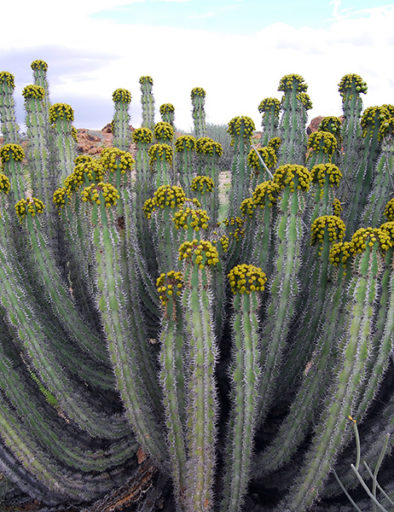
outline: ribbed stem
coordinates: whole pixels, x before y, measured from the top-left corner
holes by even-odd
[[[3,72],[0,77],[0,109],[1,129],[4,140],[4,144],[12,143],[15,144],[19,144],[20,142],[19,127],[16,122],[15,111],[15,103],[13,98],[14,84],[14,77],[9,73]]]

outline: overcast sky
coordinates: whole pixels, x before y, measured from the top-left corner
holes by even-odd
[[[260,127],[260,116],[256,107],[267,96],[281,97],[277,89],[281,76],[291,73],[301,74],[309,86],[308,92],[314,105],[310,115],[341,115],[341,101],[336,87],[340,79],[345,73],[357,73],[368,83],[368,92],[364,99],[364,107],[394,102],[394,7],[392,1],[378,0],[193,0],[70,0],[63,2],[52,0],[13,0],[2,4],[2,27],[0,33],[0,69],[14,74],[16,83],[17,118],[22,125],[24,117],[21,89],[32,81],[31,61],[43,58],[48,64],[51,101],[69,103],[75,110],[75,127],[100,129],[112,119],[113,108],[111,96],[114,89],[120,87],[130,89],[133,98],[130,110],[133,126],[140,126],[141,120],[139,77],[144,74],[153,76],[156,108],[167,101],[175,105],[175,124],[186,131],[192,128],[190,90],[197,85],[207,91],[206,104],[207,121],[213,123],[227,123],[234,115],[249,115]]]

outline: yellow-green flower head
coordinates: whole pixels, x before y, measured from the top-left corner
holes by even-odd
[[[153,80],[151,76],[142,76],[139,78],[139,82],[142,86],[144,84],[148,84],[153,85]]]
[[[267,145],[267,146],[272,148],[275,152],[277,155],[282,142],[280,138],[280,137],[274,137],[270,139]]]
[[[219,234],[218,231],[213,231],[211,235],[211,240],[212,244],[216,247],[220,244],[219,246],[223,252],[224,253],[226,253],[228,249],[229,245],[229,240],[228,236],[224,234],[222,235]]]
[[[341,264],[345,265],[349,258],[352,256],[354,251],[352,242],[339,242],[333,245],[330,250],[329,256],[329,260],[332,265],[338,266]]]
[[[178,186],[162,185],[156,191],[153,198],[156,207],[161,208],[169,207],[170,208],[177,208],[183,205],[186,199],[186,196],[182,188]]]
[[[195,151],[196,149],[196,138],[190,135],[181,135],[176,139],[175,144],[175,149],[177,152],[188,151]]]
[[[342,174],[338,167],[335,164],[327,163],[325,164],[318,164],[314,166],[311,170],[312,182],[320,185],[320,187],[323,187],[327,180],[331,187],[338,186],[342,177]],[[324,131],[320,133],[325,133]]]
[[[101,199],[104,198],[105,207],[108,208],[115,205],[120,196],[118,191],[113,185],[109,183],[100,182],[97,184],[94,183],[83,190],[81,195],[82,197],[82,201],[87,202],[95,203],[99,206],[101,203]]]
[[[34,197],[30,198],[22,199],[16,203],[15,208],[18,217],[21,222],[29,213],[33,218],[37,214],[43,213],[45,207],[42,201]]]
[[[245,264],[241,264],[236,266],[229,272],[228,277],[232,293],[250,294],[252,292],[259,292],[264,291],[267,279],[266,275],[262,270],[262,269],[253,265]]]
[[[96,161],[90,156],[88,155],[78,155],[74,160],[74,164],[75,166],[82,163],[92,162]]]
[[[156,208],[156,204],[153,198],[148,198],[144,203],[143,207],[143,211],[147,219],[150,219],[152,215]]]
[[[163,115],[169,113],[174,113],[175,109],[173,105],[174,104],[168,103],[161,105],[159,110],[161,115]]]
[[[381,230],[386,233],[389,237],[391,242],[391,247],[394,247],[394,221],[390,221],[385,223],[380,226],[380,230]]]
[[[379,129],[378,139],[381,140],[386,137],[390,137],[393,138],[394,136],[394,116],[383,121]]]
[[[256,206],[253,200],[254,199],[250,197],[243,200],[241,204],[240,209],[242,213],[245,218],[253,218],[255,212]]]
[[[87,182],[97,183],[102,182],[105,172],[105,170],[102,164],[96,161],[92,160],[84,163],[77,164],[74,168],[72,175],[73,186],[73,190],[77,190]]]
[[[244,237],[245,231],[244,227],[245,219],[237,216],[238,217],[233,217],[227,218],[222,221],[226,227],[228,231],[228,235],[234,238],[238,242]]]
[[[72,108],[70,105],[62,103],[56,103],[49,108],[49,120],[51,124],[56,122],[59,119],[64,119],[70,121],[74,121],[74,113]]]
[[[307,147],[312,150],[317,152],[322,151],[331,157],[334,153],[337,147],[337,141],[335,137],[332,133],[323,131],[317,131],[312,133],[309,137]]]
[[[338,85],[338,89],[342,97],[347,94],[360,93],[367,93],[367,84],[359,75],[355,74],[348,74],[343,77]]]
[[[179,260],[190,260],[194,264],[198,265],[201,270],[206,266],[212,266],[216,265],[219,261],[218,252],[216,248],[210,241],[202,240],[200,241],[195,239],[191,242],[185,242],[180,246],[179,251]]]
[[[388,220],[389,221],[394,221],[394,196],[393,198],[389,200],[385,207],[383,214]]]
[[[258,109],[260,113],[273,113],[278,116],[279,115],[280,107],[280,102],[281,101],[276,98],[269,97],[264,99],[260,102]]]
[[[227,131],[231,136],[233,140],[237,136],[241,136],[249,142],[255,130],[254,121],[250,117],[244,116],[238,116],[230,120]]]
[[[103,167],[105,171],[114,172],[118,169],[120,169],[121,175],[130,172],[133,168],[135,161],[131,154],[131,153],[121,150],[117,148],[105,148],[101,154],[100,162]]]
[[[302,93],[297,94],[297,98],[301,103],[303,106],[305,110],[309,110],[313,108],[313,105],[311,100],[308,94],[304,92],[300,92]]]
[[[249,153],[247,159],[248,164],[253,170],[258,171],[262,170],[262,164],[259,158],[259,155],[270,170],[275,167],[277,163],[277,155],[273,147],[268,146],[266,147],[261,147],[256,149],[252,148]]]
[[[132,138],[134,143],[140,143],[149,144],[151,143],[153,139],[153,135],[152,131],[148,128],[141,127],[134,130],[132,134]]]
[[[196,153],[202,154],[214,156],[214,155],[220,157],[223,153],[223,149],[221,144],[215,141],[209,137],[202,137],[196,140]]]
[[[38,85],[28,85],[23,89],[22,94],[25,99],[25,100],[32,99],[36,99],[41,100],[44,98],[45,94],[45,89],[42,87]]]
[[[167,144],[154,144],[149,148],[148,153],[150,160],[151,167],[157,160],[161,160],[164,158],[168,163],[172,164],[173,154],[173,150],[171,146]]]
[[[10,183],[9,178],[5,175],[0,173],[0,191],[6,194],[8,194],[10,189]]]
[[[41,70],[45,72],[48,70],[48,65],[44,60],[36,59],[38,60],[34,60],[31,64],[31,69],[35,71],[37,71]]]
[[[319,125],[318,130],[318,131],[329,132],[333,134],[334,135],[339,135],[341,131],[342,123],[340,118],[338,117],[332,116],[328,116],[323,118]]]
[[[55,191],[53,195],[53,202],[55,206],[59,211],[59,215],[60,214],[60,210],[64,207],[69,197],[68,191],[65,187],[61,187],[56,190]]]
[[[394,117],[394,105],[392,104],[385,104],[381,105],[381,106],[387,109],[389,113],[390,118],[391,117]]]
[[[342,205],[339,199],[335,198],[332,205],[334,215],[339,217],[340,216],[343,209]]]
[[[266,205],[266,197],[269,201],[268,206],[270,207],[277,202],[279,198],[279,194],[281,189],[279,185],[271,180],[262,182],[258,185],[252,195],[253,201],[256,207],[264,208]]]
[[[25,155],[23,149],[20,145],[11,143],[10,144],[6,144],[0,148],[0,157],[3,163],[7,162],[11,160],[17,161],[21,161],[24,159]]]
[[[201,208],[202,205],[201,205],[200,201],[196,198],[186,198],[184,203],[183,205],[184,209],[186,207],[188,207],[196,209]]]
[[[368,246],[372,248],[375,243],[379,244],[380,248],[383,252],[387,251],[392,245],[389,235],[384,231],[379,228],[361,228],[356,231],[352,237],[351,242],[353,245],[353,250],[354,254],[358,254],[363,252]]]
[[[304,92],[307,90],[308,86],[304,81],[303,77],[297,74],[289,74],[282,77],[279,84],[278,90],[281,91],[288,92],[294,90],[294,89],[299,92]]]
[[[113,91],[112,98],[114,102],[119,102],[128,104],[130,103],[132,98],[131,93],[129,90],[121,88],[117,88],[114,92]]]
[[[154,127],[154,133],[156,140],[166,142],[171,142],[174,136],[174,130],[170,123],[164,122],[158,122]]]
[[[73,126],[71,128],[71,134],[73,139],[77,144],[78,140],[77,133],[78,135],[78,133],[77,129]]]
[[[156,285],[160,300],[164,307],[168,302],[170,300],[177,296],[180,296],[184,287],[184,277],[182,272],[171,271],[167,273],[161,273],[156,281]]]
[[[273,180],[282,189],[289,185],[291,191],[294,191],[295,189],[308,191],[309,189],[312,178],[310,171],[305,167],[301,165],[293,164],[286,164],[277,168],[274,174]]]
[[[4,84],[13,89],[15,88],[15,84],[14,77],[11,73],[5,71],[1,71],[3,72],[0,72],[0,84]]]
[[[201,209],[196,209],[186,207],[188,208],[181,208],[176,211],[172,219],[177,229],[187,229],[191,228],[197,232],[201,229],[208,229],[209,217],[206,211]]]
[[[377,126],[379,130],[381,126],[385,121],[389,120],[390,116],[389,111],[385,107],[381,106],[375,106],[366,108],[361,118],[360,124],[363,129],[362,134],[364,138],[367,134],[369,129],[375,129]]]
[[[204,195],[207,193],[212,192],[214,188],[214,183],[213,179],[207,176],[196,176],[192,181],[191,185],[191,189]]]
[[[326,231],[329,238],[329,242],[340,241],[344,238],[346,229],[345,223],[339,217],[332,215],[326,215],[316,218],[311,226],[311,245],[317,244],[322,245],[324,240],[324,235]]]
[[[71,196],[73,192],[77,191],[80,187],[80,183],[76,180],[74,173],[71,174],[64,179],[63,185],[66,190],[69,197]]]
[[[206,92],[203,88],[199,87],[196,87],[192,89],[191,94],[191,99],[193,99],[195,97],[201,97],[205,98],[206,94]]]

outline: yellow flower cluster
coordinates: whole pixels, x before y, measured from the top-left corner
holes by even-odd
[[[256,187],[252,195],[254,204],[258,207],[265,208],[265,202],[267,196],[269,200],[269,207],[276,203],[279,198],[280,186],[276,183],[270,180],[261,183]]]
[[[167,273],[161,273],[156,281],[156,285],[160,300],[164,306],[169,300],[175,296],[180,296],[182,292],[184,285],[184,278],[182,272],[171,271]]]
[[[36,99],[41,100],[44,98],[45,94],[45,89],[42,87],[38,85],[28,85],[23,89],[22,94],[25,99],[25,100],[30,99]]]
[[[96,161],[90,156],[88,155],[78,155],[74,160],[74,164],[77,165],[83,163],[92,162]]]
[[[191,242],[185,242],[180,246],[179,251],[179,260],[187,259],[191,261],[202,269],[206,266],[212,266],[216,265],[219,261],[218,252],[215,246],[209,241],[203,240],[199,241],[195,239]]]
[[[380,226],[380,229],[388,235],[390,239],[391,243],[391,247],[394,247],[394,221],[390,221],[385,223]]]
[[[367,134],[369,129],[374,130],[377,126],[380,131],[380,127],[385,121],[389,120],[390,116],[389,111],[385,107],[381,106],[375,106],[366,108],[361,118],[360,124],[363,129],[362,134],[364,138]],[[379,130],[378,136],[379,140],[381,135]]]
[[[227,276],[229,280],[232,293],[244,293],[249,294],[254,291],[259,292],[264,291],[267,279],[266,275],[262,270],[262,269],[253,265],[245,264],[241,264],[234,267]]]
[[[319,151],[324,150],[322,151],[332,157],[337,147],[337,141],[335,137],[332,133],[324,131],[317,131],[312,133],[309,137],[307,145],[308,149],[312,149],[314,151]]]
[[[150,219],[152,215],[156,208],[155,202],[153,198],[148,198],[144,203],[143,207],[143,211],[147,219]]]
[[[184,203],[183,206],[184,207],[201,208],[201,204],[199,200],[196,198],[186,198]]]
[[[330,263],[336,266],[340,264],[346,264],[347,260],[353,255],[353,247],[351,242],[344,241],[346,242],[339,242],[335,244],[331,247],[329,255],[329,259]]]
[[[41,214],[44,210],[45,207],[42,201],[34,197],[30,198],[22,199],[16,203],[15,208],[18,217],[21,222],[25,216],[29,214],[34,217],[37,214]]]
[[[153,85],[153,80],[151,76],[142,76],[139,78],[139,82],[141,85],[144,84],[148,83],[152,85]]]
[[[244,116],[238,116],[230,120],[227,131],[232,137],[234,140],[234,137],[242,135],[243,138],[249,141],[255,130],[255,126],[253,121],[250,117]]]
[[[132,134],[133,142],[136,143],[142,143],[149,144],[152,142],[153,138],[153,134],[151,130],[147,128],[142,127],[134,130]]]
[[[15,84],[14,77],[11,73],[5,71],[1,71],[3,72],[0,72],[0,84],[5,84],[11,88],[13,89],[15,88]]]
[[[304,92],[299,92],[301,93],[297,94],[297,98],[302,104],[305,110],[309,110],[313,108],[313,105],[311,100],[308,94]]]
[[[77,133],[78,133],[76,128],[73,125],[71,128],[71,135],[74,141],[77,143],[78,141]]]
[[[258,109],[260,113],[264,113],[271,112],[275,114],[276,115],[278,115],[280,110],[280,102],[281,101],[276,98],[269,97],[264,99],[260,102]]]
[[[130,152],[123,151],[117,148],[105,148],[101,154],[100,162],[106,172],[107,171],[113,172],[117,169],[120,169],[121,175],[131,171],[133,167],[135,162]]]
[[[322,245],[324,240],[324,235],[327,230],[330,244],[331,243],[338,240],[340,241],[344,238],[346,229],[345,223],[339,217],[332,215],[326,215],[316,218],[311,226],[311,245],[317,244]]]
[[[367,93],[367,84],[359,75],[355,74],[348,74],[343,77],[338,85],[338,89],[342,97],[349,93],[356,93],[354,92],[363,93]]]
[[[188,151],[194,151],[196,148],[196,138],[190,135],[182,135],[177,138],[175,142],[175,148],[177,152]]]
[[[227,233],[231,236],[237,241],[239,241],[244,237],[245,231],[243,227],[245,222],[245,219],[237,216],[238,217],[233,217],[227,218],[222,221],[224,225],[228,228],[229,227],[234,227],[235,229]]]
[[[220,240],[212,240],[212,242],[216,247],[217,242],[219,241],[221,245],[221,247],[224,253],[226,253],[228,249],[229,245],[229,239],[226,235],[222,235],[219,239]],[[213,235],[217,235],[217,232],[213,232]]]
[[[154,127],[154,133],[156,140],[166,142],[166,141],[171,142],[174,136],[174,130],[170,123],[164,122],[158,122]]]
[[[112,100],[115,102],[120,102],[129,104],[130,103],[132,98],[131,93],[128,89],[118,88],[113,92],[112,96]]]
[[[8,194],[10,189],[10,182],[7,176],[3,174],[0,173],[0,191],[5,192],[3,193]]]
[[[381,106],[385,108],[389,111],[389,115],[391,117],[389,118],[394,117],[394,105],[392,104],[382,104]]]
[[[48,69],[48,65],[44,60],[36,59],[38,60],[34,60],[31,64],[31,69],[34,70],[43,70],[45,73]]]
[[[341,133],[342,122],[340,118],[338,117],[332,116],[328,116],[323,118],[319,125],[318,130],[318,131],[329,132],[333,134],[333,135],[337,135]]]
[[[20,145],[9,143],[11,144],[6,144],[2,147],[0,149],[0,157],[3,163],[12,160],[18,161],[22,161],[24,159],[25,155],[23,149]]]
[[[248,217],[251,218],[254,216],[255,210],[257,206],[255,204],[252,197],[243,200],[240,206],[240,209],[244,217]]]
[[[394,137],[394,116],[382,122],[381,126],[380,126],[378,135],[378,139],[381,140],[385,137]]]
[[[323,187],[327,179],[331,187],[338,186],[342,177],[342,174],[338,167],[334,164],[329,163],[325,164],[318,164],[311,168],[312,183],[318,183],[322,187]]]
[[[68,190],[64,187],[63,187],[56,189],[53,195],[53,202],[55,206],[59,211],[59,215],[60,214],[60,210],[65,206],[66,202],[66,201],[69,196]]]
[[[389,221],[394,221],[394,196],[393,198],[389,200],[385,207],[383,214],[388,220]]]
[[[204,97],[206,96],[206,92],[203,88],[199,87],[196,87],[192,89],[191,93],[191,97],[192,99],[197,96],[205,98]]]
[[[172,164],[173,154],[173,150],[171,146],[167,144],[154,144],[149,148],[148,153],[150,160],[151,167],[155,161],[165,159],[168,163]]]
[[[342,205],[339,199],[335,198],[332,205],[333,209],[333,213],[334,215],[339,217],[342,211],[343,210]]]
[[[191,189],[200,193],[204,196],[207,192],[211,192],[214,188],[214,182],[211,177],[205,176],[197,176],[192,180],[191,185]]]
[[[353,253],[356,254],[361,253],[365,250],[367,246],[372,247],[375,243],[379,243],[381,251],[387,251],[392,245],[389,235],[384,231],[379,228],[361,228],[356,231],[352,237],[351,241],[353,248]]]
[[[307,90],[308,86],[304,81],[303,77],[297,74],[289,74],[282,77],[279,84],[278,90],[286,92],[294,90],[294,89],[299,92],[304,92]]]
[[[197,140],[196,145],[196,149],[197,153],[209,155],[215,155],[221,157],[223,153],[223,149],[221,144],[208,137],[202,137]]]
[[[273,180],[282,189],[289,185],[292,192],[296,189],[300,190],[304,190],[308,191],[309,189],[312,178],[310,171],[305,167],[301,165],[293,164],[286,164],[277,168],[274,174]]]
[[[69,121],[74,121],[74,113],[72,108],[70,105],[62,103],[56,103],[49,108],[49,119],[50,123],[55,123],[59,119],[65,119]]]
[[[209,217],[206,211],[201,209],[195,209],[186,207],[188,208],[182,208],[176,211],[172,219],[177,229],[187,229],[191,228],[197,232],[201,229],[208,229]]]
[[[256,171],[261,170],[262,166],[261,162],[258,156],[259,154],[262,159],[268,168],[271,169],[276,166],[277,162],[277,155],[274,148],[271,145],[266,147],[261,147],[256,149],[252,148],[249,153],[247,158],[247,162],[250,167]]]
[[[267,146],[272,148],[275,152],[277,154],[280,147],[282,141],[281,141],[280,137],[274,137],[270,139]]]
[[[93,184],[85,188],[82,192],[82,201],[87,202],[95,203],[100,206],[101,201],[100,194],[101,194],[103,198],[105,203],[105,207],[108,208],[116,204],[120,196],[118,191],[113,185],[109,183],[100,182],[97,184]]]
[[[162,115],[169,113],[173,113],[175,110],[173,104],[167,103],[162,105],[161,105],[159,110]]]
[[[67,187],[66,187],[69,192],[77,190],[87,181],[94,183],[102,182],[105,172],[104,168],[99,162],[92,160],[84,163],[80,163],[75,166],[72,174],[65,180],[64,185],[66,185],[67,180]]]
[[[156,207],[164,208],[166,207],[173,208],[177,208],[183,205],[186,199],[185,193],[182,188],[178,186],[162,185],[155,191],[153,199]]]

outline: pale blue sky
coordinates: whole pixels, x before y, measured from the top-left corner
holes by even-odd
[[[170,102],[175,105],[176,125],[188,131],[192,127],[190,90],[197,85],[207,90],[206,104],[207,120],[213,123],[227,123],[235,115],[250,115],[260,125],[258,105],[265,96],[281,97],[277,89],[281,76],[290,73],[300,73],[309,85],[308,91],[314,107],[309,115],[341,115],[341,103],[336,84],[345,73],[359,73],[366,81],[370,89],[364,100],[364,106],[394,102],[394,69],[392,65],[394,53],[394,3],[386,0],[276,0],[270,1],[252,0],[70,0],[62,3],[49,0],[13,0],[2,7],[3,19],[16,20],[16,23],[4,23],[0,32],[0,69],[15,74],[18,121],[22,124],[24,117],[21,89],[32,81],[31,61],[40,57],[47,61],[52,102],[67,102],[75,109],[75,126],[100,129],[112,118],[113,108],[111,97],[113,90],[119,87],[130,89],[133,98],[130,110],[134,127],[141,123],[139,76],[150,74],[153,78],[157,111],[161,103]]]

